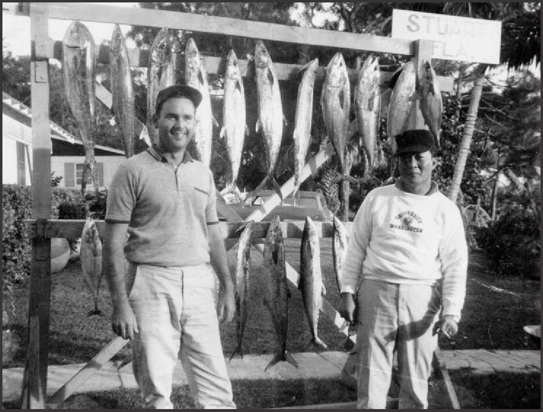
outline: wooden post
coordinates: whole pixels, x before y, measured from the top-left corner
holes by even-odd
[[[51,239],[43,236],[43,230],[51,216],[51,151],[52,145],[50,136],[49,113],[49,65],[48,58],[52,56],[51,42],[48,36],[48,7],[39,3],[30,3],[31,37],[31,89],[33,158],[32,199],[33,204],[32,217],[38,220],[37,231],[32,238],[32,256],[29,307],[29,333],[27,357],[24,375],[22,409],[44,409],[47,381],[49,322],[51,282]]]

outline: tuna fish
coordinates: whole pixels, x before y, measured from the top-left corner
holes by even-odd
[[[176,76],[175,70],[176,66],[174,53],[172,51],[172,38],[167,27],[163,27],[159,32],[154,40],[149,53],[148,78],[147,103],[147,128],[152,144],[158,143],[158,136],[154,124],[153,117],[155,113],[157,96],[160,90],[176,83]]]
[[[185,57],[185,80],[186,84],[198,89],[202,95],[202,100],[196,111],[196,126],[194,140],[195,145],[200,161],[209,167],[211,163],[213,134],[213,124],[214,120],[212,112],[210,95],[206,71],[200,53],[193,38],[189,38],[186,46]]]
[[[409,60],[403,67],[395,83],[390,99],[387,116],[387,128],[388,142],[394,154],[397,148],[395,137],[405,131],[408,127],[414,100],[416,99],[416,75],[413,62]]]
[[[286,349],[288,326],[288,300],[290,297],[287,281],[285,255],[284,246],[279,217],[275,216],[271,223],[265,239],[265,244],[263,256],[263,262],[264,274],[266,279],[267,289],[264,302],[270,311],[279,345],[278,351],[267,366],[266,370],[280,361],[286,361],[297,367],[297,363],[292,356]]]
[[[316,231],[313,221],[310,217],[306,217],[302,238],[301,246],[300,269],[300,277],[299,288],[302,294],[306,313],[310,328],[313,338],[310,342],[324,349],[328,349],[327,345],[318,337],[318,322],[323,296],[326,292],[323,282],[320,258],[320,250],[319,237]]]
[[[110,67],[111,79],[112,107],[123,136],[123,142],[127,159],[134,154],[134,148],[135,124],[136,120],[135,113],[135,98],[133,89],[129,58],[124,36],[123,35],[118,24],[116,24],[112,36],[110,48]]]
[[[369,56],[364,63],[359,73],[359,78],[355,90],[354,100],[355,110],[359,131],[362,136],[367,157],[368,157],[369,169],[370,174],[373,175],[373,170],[375,166],[376,151],[379,149],[377,145],[378,139],[380,105],[381,99],[379,90],[380,84],[380,76],[379,61],[378,57]]]
[[[236,298],[237,326],[236,330],[237,334],[238,344],[231,356],[230,361],[237,352],[243,358],[242,341],[245,327],[248,315],[249,288],[250,280],[249,276],[250,268],[250,255],[254,225],[254,221],[248,221],[245,226],[239,240],[236,258],[235,285],[236,289]]]
[[[85,159],[81,187],[81,192],[84,197],[89,172],[90,171],[96,195],[99,191],[97,166],[94,155],[97,128],[96,121],[95,77],[96,71],[96,47],[92,36],[87,27],[78,21],[74,21],[69,27],[63,39],[63,58],[62,56],[64,82],[67,100],[73,115],[78,125],[85,152]]]
[[[303,168],[305,164],[306,157],[311,138],[311,133],[313,106],[313,92],[316,73],[319,63],[319,59],[314,59],[306,65],[304,73],[298,89],[297,104],[295,118],[295,127],[293,135],[295,158],[294,164],[295,168],[294,181],[295,188],[293,192],[292,197],[294,198],[301,184],[301,177]]]
[[[88,217],[84,226],[81,237],[80,258],[82,270],[85,281],[90,289],[93,296],[94,304],[94,309],[89,312],[89,316],[97,314],[102,314],[98,307],[98,299],[102,275],[102,243],[95,222],[92,218]]]
[[[333,221],[333,237],[332,242],[333,262],[335,274],[339,292],[341,292],[342,272],[343,264],[345,257],[347,246],[348,239],[347,232],[342,222],[338,218],[334,216]]]
[[[256,126],[256,132],[261,130],[264,138],[264,145],[266,156],[266,177],[248,197],[252,197],[254,193],[263,188],[270,178],[274,187],[279,196],[283,200],[280,188],[273,175],[282,141],[283,129],[283,117],[281,96],[279,82],[274,70],[272,60],[263,42],[258,40],[255,47],[255,58],[256,80],[258,103],[258,118]]]
[[[443,103],[441,93],[436,79],[436,75],[430,61],[420,61],[419,68],[417,75],[417,80],[416,87],[418,95],[420,98],[420,109],[427,125],[434,136],[436,145],[436,147],[440,147],[440,136],[443,107]]]
[[[344,59],[342,54],[337,52],[327,66],[321,96],[321,106],[326,130],[329,138],[333,145],[338,159],[340,175],[340,180],[346,179],[356,181],[347,175],[347,169],[345,155],[349,135],[348,133],[349,125],[350,103],[351,94],[350,91],[350,84]]]
[[[224,83],[223,114],[223,126],[220,133],[220,138],[226,138],[226,145],[230,161],[231,169],[231,181],[225,190],[220,193],[223,195],[230,192],[234,192],[239,199],[239,190],[236,183],[241,162],[243,150],[244,140],[247,133],[246,118],[246,107],[243,81],[238,63],[237,57],[234,50],[230,50],[227,59],[227,65]]]

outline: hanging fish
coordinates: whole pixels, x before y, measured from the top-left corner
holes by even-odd
[[[261,130],[264,138],[264,145],[266,156],[266,178],[246,197],[253,197],[256,192],[262,188],[270,178],[275,190],[283,201],[281,190],[273,174],[278,157],[282,141],[283,129],[283,116],[281,96],[279,82],[274,70],[272,60],[263,42],[258,39],[255,48],[256,86],[257,86],[258,106],[258,118],[256,126],[256,132]]]
[[[111,81],[112,107],[123,136],[123,142],[127,159],[134,155],[134,148],[135,124],[136,120],[135,113],[135,98],[133,90],[132,79],[128,50],[126,46],[125,39],[118,24],[116,24],[112,36],[110,50],[110,65]]]
[[[241,162],[245,137],[248,131],[246,124],[246,107],[243,82],[236,54],[234,50],[230,50],[227,59],[227,64],[224,83],[223,114],[223,126],[220,133],[220,138],[226,138],[226,144],[230,162],[231,170],[231,181],[221,193],[223,195],[227,193],[234,192],[239,200],[239,190],[236,183]]]
[[[62,59],[64,84],[68,103],[78,125],[85,152],[85,159],[81,185],[81,192],[84,197],[89,172],[90,172],[96,195],[99,191],[98,174],[94,153],[97,127],[96,122],[95,76],[96,72],[96,47],[92,36],[87,27],[78,21],[74,21],[69,27],[65,34],[63,41],[63,55]]]
[[[363,139],[365,151],[368,159],[370,175],[373,175],[373,171],[376,165],[376,151],[380,149],[378,145],[379,121],[381,99],[379,90],[380,84],[380,76],[379,61],[378,57],[369,56],[364,63],[359,73],[359,77],[355,88],[354,103],[359,132],[361,133]]]
[[[288,300],[290,297],[287,281],[284,245],[279,216],[275,216],[271,223],[265,239],[265,246],[263,256],[263,267],[266,280],[267,288],[266,294],[264,302],[270,311],[279,345],[278,351],[267,366],[266,370],[273,366],[280,361],[286,361],[297,367],[297,363],[290,353],[288,353],[286,349],[288,329]]]
[[[94,309],[89,312],[89,316],[97,314],[100,315],[102,314],[98,307],[98,299],[102,275],[102,242],[97,228],[94,219],[88,216],[81,235],[80,258],[82,271],[85,281],[90,289],[94,300]]]
[[[351,96],[349,79],[344,59],[342,53],[337,52],[327,66],[321,96],[321,103],[324,122],[327,133],[333,145],[338,159],[340,175],[339,179],[335,179],[334,183],[346,179],[356,184],[356,180],[347,175],[347,168],[345,154],[349,136],[348,131],[349,126],[350,100]]]
[[[343,264],[345,257],[347,246],[348,238],[346,229],[341,220],[334,216],[333,219],[333,225],[332,248],[334,271],[335,272],[338,289],[339,292],[341,292],[341,287],[343,271]]]
[[[441,93],[437,81],[436,74],[430,62],[430,61],[420,60],[416,86],[418,96],[420,99],[420,109],[424,119],[435,139],[436,147],[440,148],[440,136],[443,107],[443,103]]]
[[[318,323],[320,310],[322,306],[323,296],[326,292],[323,281],[320,258],[320,247],[319,238],[312,220],[310,217],[306,217],[301,244],[300,269],[300,277],[299,288],[302,294],[305,309],[310,328],[313,338],[311,342],[323,349],[328,349],[327,345],[318,337]]]
[[[176,83],[176,69],[175,56],[172,50],[173,38],[170,34],[168,28],[164,27],[159,32],[155,38],[149,52],[148,78],[147,101],[147,131],[153,144],[158,144],[158,137],[153,118],[155,111],[156,101],[159,91]]]
[[[254,227],[254,221],[248,221],[243,228],[243,231],[240,236],[236,256],[235,282],[236,294],[235,298],[237,317],[237,326],[236,331],[238,342],[237,346],[230,358],[230,362],[237,352],[243,358],[242,342],[244,331],[248,316],[249,289],[250,279],[249,275],[250,269],[250,257],[252,238]]]
[[[392,153],[395,153],[397,148],[395,137],[407,130],[415,98],[416,86],[416,75],[413,61],[408,61],[403,67],[396,81],[392,92],[390,98],[387,115],[387,129],[388,143],[392,149]]]
[[[315,78],[319,63],[319,59],[314,59],[304,67],[305,71],[299,86],[298,91],[295,119],[295,127],[293,135],[294,141],[294,151],[295,155],[294,164],[295,167],[294,182],[295,187],[292,196],[294,198],[301,184],[301,177],[303,168],[305,165],[305,161],[311,138],[311,132],[313,108],[313,99]]]
[[[193,38],[189,38],[186,46],[185,57],[185,80],[186,84],[199,90],[202,96],[202,100],[196,111],[196,124],[194,142],[199,156],[199,160],[210,168],[212,153],[213,129],[213,123],[216,122],[213,117],[207,75],[200,53]]]

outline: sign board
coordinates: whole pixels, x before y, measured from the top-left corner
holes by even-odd
[[[501,22],[494,21],[411,11],[394,9],[392,17],[392,38],[415,40],[433,40],[433,58],[439,59],[494,64],[500,64],[501,30]]]

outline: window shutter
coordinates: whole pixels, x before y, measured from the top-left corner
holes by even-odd
[[[102,163],[97,163],[99,180],[99,186],[102,187],[104,186],[104,164]]]
[[[65,163],[64,166],[64,179],[65,187],[75,187],[75,164],[73,163]]]

